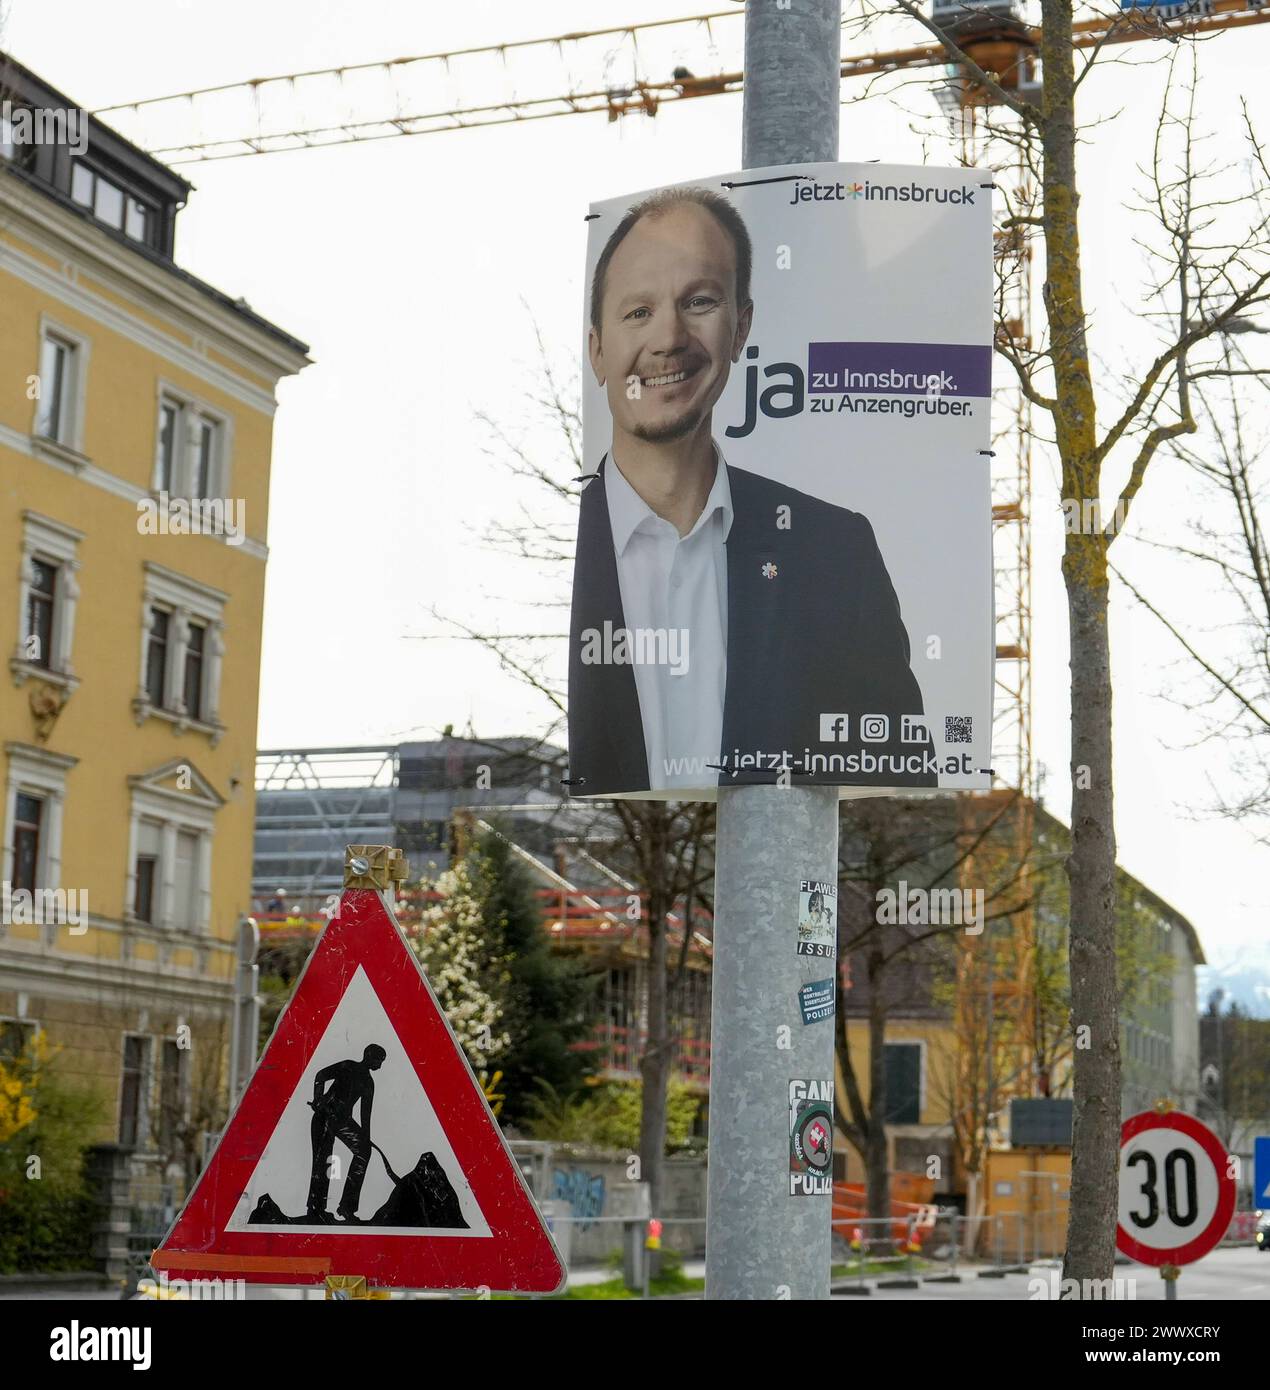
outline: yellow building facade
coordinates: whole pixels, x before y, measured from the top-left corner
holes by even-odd
[[[3,736],[3,900],[0,904],[0,1047],[12,1053],[40,1030],[55,1050],[57,1073],[100,1094],[103,1114],[95,1138],[124,1145],[159,1167],[184,1158],[223,1100],[240,921],[250,911],[257,705],[275,384],[307,363],[306,346],[180,269],[172,259],[172,227],[189,185],[93,121],[84,140],[33,145],[0,128],[0,554],[0,626],[10,678],[0,683],[0,730]],[[0,68],[12,107],[70,109],[60,95],[15,64]]]
[[[956,1082],[956,1034],[948,1022],[939,1018],[894,1016],[886,1021],[885,1044],[900,1075],[890,1077],[892,1119],[886,1124],[889,1170],[909,1172],[934,1179],[937,1193],[955,1192],[957,1182],[951,1138]],[[866,1018],[848,1017],[843,1024],[862,1103],[867,1107],[871,1105],[869,1024]],[[865,1183],[866,1173],[863,1157],[841,1134],[834,1150],[840,1158],[838,1175],[841,1181]],[[835,1091],[846,1110],[848,1091],[840,1058],[836,1060]],[[938,1171],[932,1170],[930,1158],[939,1158]]]

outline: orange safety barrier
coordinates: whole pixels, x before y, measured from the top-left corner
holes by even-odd
[[[833,1183],[832,1212],[835,1233],[848,1238],[856,1249],[856,1241],[867,1245],[870,1238],[902,1242],[907,1240],[911,1224],[914,1242],[920,1246],[933,1232],[939,1209],[932,1203],[903,1200],[894,1195],[898,1178],[909,1178],[915,1175],[894,1174],[892,1180],[892,1192],[890,1203],[892,1222],[885,1235],[879,1235],[876,1227],[851,1226],[846,1223],[862,1220],[867,1214],[866,1192],[864,1185],[837,1181]]]

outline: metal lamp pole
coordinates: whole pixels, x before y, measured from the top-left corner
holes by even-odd
[[[738,786],[719,790],[716,864],[706,1270],[706,1299],[828,1299],[832,1200],[826,1193],[790,1195],[790,1082],[833,1082],[834,1025],[802,1026],[798,989],[818,977],[835,976],[835,960],[796,954],[800,880],[837,881],[838,797],[834,787]],[[747,168],[838,159],[841,0],[749,0],[746,11],[743,164]]]

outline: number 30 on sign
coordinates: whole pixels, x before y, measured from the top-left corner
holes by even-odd
[[[1116,1246],[1131,1259],[1153,1266],[1188,1264],[1205,1256],[1227,1233],[1236,1203],[1236,1186],[1225,1147],[1205,1125],[1183,1112],[1143,1112],[1125,1121],[1122,1127],[1119,1179],[1119,1215]]]

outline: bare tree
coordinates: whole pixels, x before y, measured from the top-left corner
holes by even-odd
[[[1114,1262],[1121,1094],[1115,941],[1115,890],[1108,553],[1156,458],[1174,440],[1197,431],[1192,383],[1224,372],[1219,349],[1223,334],[1266,300],[1270,279],[1270,242],[1265,154],[1249,127],[1245,142],[1253,192],[1233,199],[1215,190],[1206,200],[1196,192],[1209,172],[1195,163],[1193,81],[1178,107],[1173,69],[1187,45],[1187,23],[1128,13],[1111,21],[1107,38],[1082,53],[1073,40],[1073,0],[1042,0],[1039,38],[1040,103],[1034,102],[1020,80],[1023,71],[988,72],[967,52],[974,30],[944,31],[911,0],[897,0],[890,13],[905,13],[936,34],[958,69],[964,94],[1007,118],[993,128],[1014,142],[1027,166],[1039,173],[1040,199],[1037,208],[1016,208],[1006,196],[1003,228],[1037,240],[1044,254],[1043,298],[1048,332],[1039,347],[1020,346],[999,330],[997,348],[1010,363],[1029,402],[1050,419],[1064,494],[1084,517],[1122,461],[1129,471],[1108,521],[1069,527],[1062,562],[1070,628],[1072,745],[1069,957],[1072,1025],[1089,1029],[1090,1047],[1076,1049],[1073,1175],[1064,1278],[1081,1281],[1110,1278]],[[1110,423],[1102,423],[1092,364],[1095,333],[1087,312],[1079,218],[1077,90],[1128,26],[1147,26],[1172,43],[1168,89],[1148,181],[1148,206],[1142,240],[1155,259],[1156,278],[1145,287],[1159,341],[1153,357],[1120,375],[1130,384],[1124,399],[1107,408]]]
[[[642,1179],[648,1183],[654,1212],[659,1211],[663,1192],[667,1091],[680,1037],[681,1010],[678,1005],[693,943],[694,905],[711,903],[714,866],[714,804],[616,800],[612,808],[622,834],[613,836],[609,856],[612,863],[630,865],[631,877],[643,887],[643,915],[648,937],[647,1039],[640,1062],[641,1082],[640,1166]],[[671,915],[680,917],[680,949],[672,972],[669,961]]]
[[[963,799],[924,798],[895,801],[874,798],[844,803],[840,837],[838,946],[840,959],[852,968],[852,993],[861,989],[868,1028],[868,1071],[867,1102],[847,1026],[862,1006],[848,997],[847,980],[839,977],[837,1060],[843,1079],[842,1093],[835,1096],[838,1124],[865,1161],[867,1216],[876,1220],[890,1215],[890,1168],[886,1127],[893,1108],[884,1064],[888,1017],[917,1008],[935,1017],[957,1012],[955,994],[940,987],[956,975],[956,942],[969,927],[976,935],[1027,908],[1017,892],[1026,867],[1007,844],[991,857],[984,852],[1018,805],[1014,796],[994,807],[975,801],[976,821],[968,830],[961,817]],[[886,896],[917,893],[922,902],[933,905],[970,878],[989,880],[970,892],[982,891],[982,916],[970,923],[963,912],[924,911],[920,920],[891,921],[880,907]],[[954,1116],[965,1107],[965,1097],[954,1086],[946,1099]]]
[[[1165,695],[1199,722],[1200,742],[1220,741],[1229,749],[1236,789],[1214,791],[1219,812],[1239,820],[1262,821],[1270,812],[1270,558],[1263,510],[1266,481],[1266,439],[1257,424],[1257,411],[1247,398],[1250,377],[1264,389],[1267,377],[1240,345],[1237,334],[1270,331],[1249,321],[1229,327],[1223,343],[1223,380],[1193,382],[1192,391],[1200,409],[1201,433],[1194,442],[1175,441],[1173,451],[1200,483],[1202,504],[1185,541],[1141,539],[1141,543],[1173,551],[1189,566],[1199,565],[1216,579],[1216,610],[1205,603],[1203,632],[1167,612],[1115,566],[1111,571],[1172,636],[1199,679]],[[1270,842],[1270,833],[1260,828],[1259,839]]]

